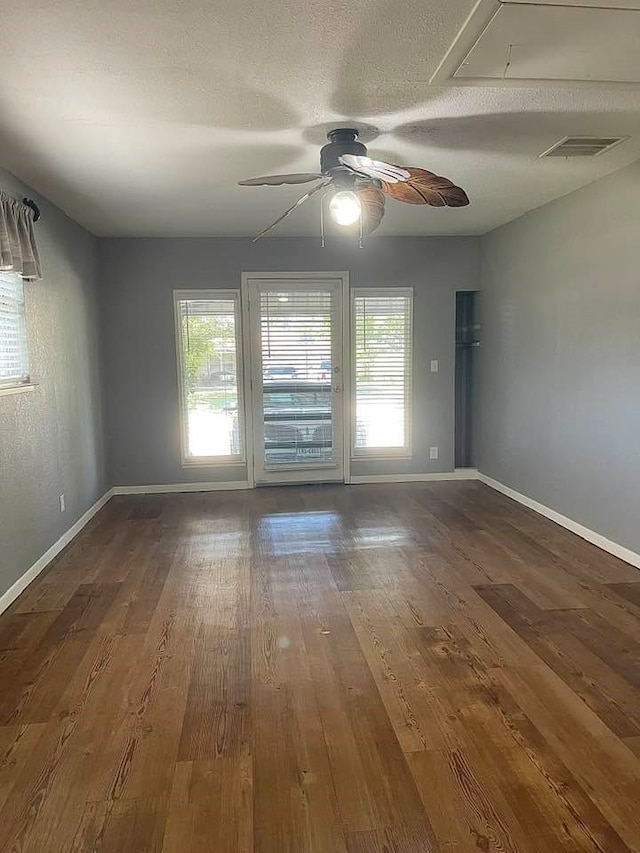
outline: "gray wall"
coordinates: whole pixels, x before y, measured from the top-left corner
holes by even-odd
[[[25,285],[31,375],[36,387],[33,392],[0,397],[0,596],[107,490],[103,441],[97,305],[96,240],[90,234],[8,174],[0,171],[0,187],[19,198],[29,194],[41,206],[42,218],[36,227],[45,280]],[[66,495],[66,513],[59,512],[59,494]]]
[[[473,289],[477,286],[479,240],[475,238],[428,239],[422,238],[371,238],[363,251],[336,238],[321,250],[318,239],[268,238],[254,245],[247,239],[222,238],[214,239],[115,239],[99,241],[101,280],[109,471],[114,485],[246,480],[246,472],[243,468],[180,467],[179,415],[172,294],[174,288],[239,288],[242,271],[349,271],[351,286],[414,286],[415,356],[414,454],[412,461],[359,461],[352,467],[353,474],[433,472],[453,470],[455,289]],[[429,461],[429,445],[439,445],[439,461]],[[429,373],[429,361],[436,358],[441,361],[439,374]]]
[[[482,472],[636,552],[640,552],[640,289],[640,164],[636,164],[541,208],[487,235],[482,241],[482,339],[480,379],[480,431],[477,463]]]

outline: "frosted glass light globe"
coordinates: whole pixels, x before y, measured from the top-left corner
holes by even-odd
[[[329,211],[330,215],[335,222],[340,225],[345,226],[351,225],[357,221],[361,214],[361,204],[357,195],[351,191],[338,191],[332,198],[329,204]]]

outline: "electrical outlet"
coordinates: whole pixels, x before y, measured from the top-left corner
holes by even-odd
[[[437,460],[438,458],[438,447],[436,446],[431,446],[430,449],[430,459],[433,460]]]
[[[65,496],[66,495],[62,494],[59,497],[60,513],[64,513],[66,509]]]
[[[439,360],[435,359],[430,361],[430,368],[432,373],[437,373],[439,369]]]

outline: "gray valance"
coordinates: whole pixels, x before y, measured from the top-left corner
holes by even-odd
[[[42,277],[40,261],[34,233],[34,211],[22,202],[0,190],[0,270],[5,271],[11,270],[16,272],[26,279],[39,281]]]

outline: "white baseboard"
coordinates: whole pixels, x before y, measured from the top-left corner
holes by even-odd
[[[162,484],[158,484],[135,486],[115,486],[112,491],[114,495],[155,494],[185,492],[200,492],[242,490],[251,488],[249,482],[243,481],[236,482],[214,482],[192,483]]]
[[[574,533],[593,544],[637,568],[640,568],[640,555],[567,517],[550,508],[479,472],[477,478],[486,485],[502,493]]]
[[[418,474],[391,474],[369,475],[352,475],[350,479],[350,484],[397,483],[428,482],[458,480],[474,480],[478,478],[478,473],[476,469],[457,469],[451,472],[426,473]]]
[[[87,524],[107,502],[112,497],[113,491],[110,489],[100,498],[13,584],[0,598],[0,613],[7,609],[26,588]]]
[[[126,486],[115,486],[112,490],[112,495],[158,494],[167,493],[244,490],[253,488],[252,484],[247,481],[233,481],[231,482],[216,482],[161,484]],[[457,469],[452,472],[447,472],[416,474],[393,474],[352,476],[348,484],[389,483],[401,483],[454,480],[474,480],[478,478],[478,473],[476,469]],[[272,483],[261,483],[261,485],[277,485]]]

